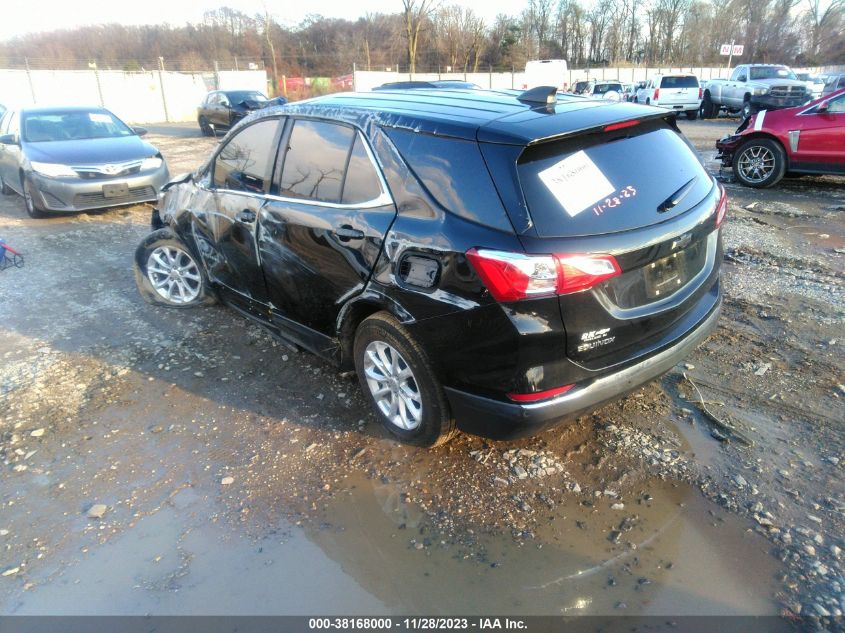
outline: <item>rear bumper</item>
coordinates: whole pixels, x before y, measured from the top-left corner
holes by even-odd
[[[721,309],[721,298],[706,317],[667,347],[643,360],[615,372],[599,377],[582,387],[577,387],[558,397],[538,403],[520,404],[499,401],[451,388],[445,388],[453,413],[461,429],[474,434],[499,439],[509,439],[534,434],[550,426],[567,421],[603,403],[621,396],[662,375],[688,356],[716,327]]]
[[[666,110],[682,112],[691,111],[698,111],[700,107],[701,102],[697,100],[692,102],[678,103],[662,103],[652,104],[655,106]]]

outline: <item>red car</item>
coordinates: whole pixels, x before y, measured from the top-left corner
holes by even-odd
[[[845,174],[845,88],[799,107],[770,111],[763,110],[745,120],[734,135],[723,137],[716,144],[723,167],[732,167],[736,179],[744,185],[757,188],[769,187],[780,181],[786,173],[803,174]]]

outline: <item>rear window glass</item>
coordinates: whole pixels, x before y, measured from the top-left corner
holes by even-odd
[[[413,172],[439,204],[447,210],[466,219],[494,228],[511,231],[512,227],[503,208],[478,146],[476,142],[444,137],[440,137],[394,129],[386,129],[388,135]]]
[[[355,143],[350,157],[343,188],[342,202],[346,204],[364,203],[377,199],[381,194],[381,188],[377,172],[364,147],[360,135],[356,135]]]
[[[698,88],[699,85],[698,80],[695,76],[668,76],[662,78],[661,85],[662,88]]]
[[[687,210],[705,198],[712,188],[713,183],[696,156],[679,133],[659,122],[641,124],[610,136],[598,134],[538,145],[525,150],[518,161],[517,170],[528,208],[540,237],[590,235],[634,229],[664,221]],[[668,211],[658,212],[658,207],[688,183],[693,183],[680,203]]]

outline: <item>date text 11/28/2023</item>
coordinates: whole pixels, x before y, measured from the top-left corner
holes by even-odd
[[[526,630],[527,626],[525,620],[517,618],[487,617],[466,618],[460,617],[416,617],[396,619],[388,617],[359,617],[351,618],[308,618],[308,630],[362,631],[415,631],[419,630],[432,631],[459,630]]]

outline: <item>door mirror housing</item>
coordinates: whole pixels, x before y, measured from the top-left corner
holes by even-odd
[[[0,144],[7,145],[20,145],[20,142],[15,134],[6,134],[4,135],[0,135]]]
[[[829,100],[823,100],[817,107],[817,112],[822,113],[826,112],[829,110],[830,104]],[[2,142],[2,137],[0,137],[0,142]]]
[[[136,135],[140,137],[145,136],[148,132],[147,128],[141,127],[133,127],[132,129]]]
[[[738,82],[746,82],[747,80],[747,79],[746,75],[739,75],[737,79]]]

